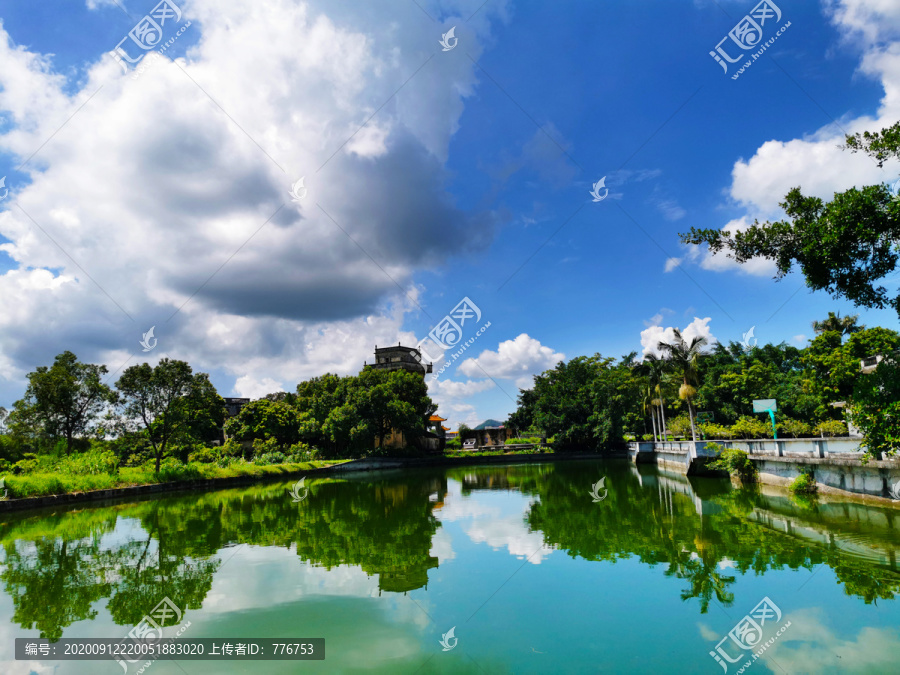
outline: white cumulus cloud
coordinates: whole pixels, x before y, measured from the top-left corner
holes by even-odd
[[[525,390],[533,385],[533,376],[553,367],[560,361],[565,359],[565,355],[544,345],[524,332],[514,339],[501,342],[496,351],[484,350],[478,357],[466,359],[458,368],[460,373],[469,377],[482,378],[486,376],[514,380],[517,387]]]
[[[423,13],[412,2],[406,10],[387,13],[367,4],[326,0],[256,0],[193,0],[183,6],[192,45],[177,63],[162,55],[136,80],[104,52],[116,45],[99,46],[95,59],[78,72],[57,73],[50,56],[27,50],[0,24],[0,116],[0,149],[25,165],[6,182],[11,192],[0,215],[0,248],[14,263],[0,277],[0,365],[0,404],[20,397],[26,373],[67,348],[86,361],[106,363],[112,369],[159,353],[189,361],[197,370],[224,370],[245,394],[326,372],[357,373],[376,343],[415,337],[400,330],[406,311],[417,311],[414,273],[492,239],[494,214],[461,212],[446,191],[444,163],[467,98],[478,84],[476,62],[495,19],[505,16],[505,0],[489,3],[459,33],[466,47],[434,59],[434,31],[422,30]],[[443,17],[471,16],[478,3],[461,0],[442,3]],[[141,354],[137,341],[153,325],[160,345],[152,355]],[[292,202],[288,190],[303,175],[309,194],[300,202]],[[400,87],[421,67],[417,86]]]
[[[658,347],[659,341],[670,342],[674,339],[674,328],[655,325],[641,331],[640,338],[644,356],[651,354],[659,356],[663,355]],[[689,343],[696,337],[705,337],[710,345],[717,342],[709,327],[710,317],[702,318],[695,317],[692,322],[680,331],[685,341]]]

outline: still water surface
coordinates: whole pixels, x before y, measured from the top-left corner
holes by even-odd
[[[710,673],[726,672],[710,654],[718,644],[731,659],[727,672],[768,673],[900,673],[900,569],[900,509],[860,505],[840,500],[800,501],[770,487],[755,492],[732,489],[728,481],[691,478],[621,462],[588,461],[406,471],[307,481],[308,496],[294,503],[286,483],[58,511],[0,516],[0,673],[123,673],[118,663],[97,661],[14,662],[14,637],[123,637],[164,597],[170,597],[191,623],[182,637],[325,638],[327,660],[308,662],[157,661],[143,672],[151,675],[226,673]],[[746,618],[766,596],[782,615],[756,611],[762,644],[791,622],[756,661],[727,634],[754,643],[759,631]],[[440,639],[453,627],[455,638],[445,652]]]

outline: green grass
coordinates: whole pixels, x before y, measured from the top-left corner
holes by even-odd
[[[77,475],[54,472],[37,472],[4,476],[9,499],[64,494],[188,480],[196,480],[244,476],[273,476],[301,472],[333,465],[347,460],[330,461],[315,461],[269,465],[257,465],[250,463],[236,463],[224,468],[211,464],[192,463],[173,467],[162,467],[159,474],[143,467],[121,468],[117,474],[101,473],[97,474]]]
[[[457,459],[465,459],[469,457],[495,456],[510,455],[526,455],[541,454],[536,450],[517,450],[513,451],[503,449],[502,445],[499,450],[467,451],[445,452],[443,456],[448,458]],[[545,448],[544,454],[552,454],[552,450]]]
[[[817,487],[816,480],[810,472],[801,472],[792,482],[789,487],[791,492],[797,494],[817,494]]]

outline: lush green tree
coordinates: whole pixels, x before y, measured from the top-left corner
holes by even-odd
[[[876,458],[882,453],[892,456],[900,449],[900,360],[892,355],[883,360],[872,373],[861,375],[855,385],[850,408],[851,419],[864,435],[863,445],[869,458]]]
[[[536,397],[535,389],[525,389],[520,391],[517,397],[517,409],[511,414],[506,422],[506,426],[515,429],[517,434],[522,433],[533,428],[535,424],[534,420]]]
[[[304,435],[305,441],[322,449],[330,456],[338,456],[339,448],[345,447],[347,441],[341,441],[342,445],[338,443],[338,438],[343,439],[346,434],[342,431],[335,437],[332,432],[341,430],[348,425],[342,423],[338,425],[333,418],[326,429],[326,422],[331,414],[345,403],[348,377],[343,378],[329,373],[322,376],[312,378],[297,385],[297,392],[294,404],[301,413],[306,413],[313,419]],[[352,410],[348,409],[346,414],[352,417]]]
[[[297,405],[298,399],[297,395],[293,393],[281,391],[273,393],[267,394],[262,398],[270,401],[277,402],[283,402],[292,405]]]
[[[659,433],[661,439],[667,438],[664,404],[663,385],[667,371],[669,367],[669,363],[655,354],[646,354],[642,362],[636,365],[637,372],[646,377],[649,382],[651,397],[650,404],[658,409]]]
[[[828,318],[822,321],[812,321],[813,330],[818,334],[830,331],[835,331],[844,335],[848,335],[859,331],[865,329],[865,326],[858,325],[858,315],[841,317],[840,313],[836,313],[829,311]]]
[[[437,409],[427,393],[427,386],[420,375],[403,370],[391,372],[368,367],[352,380],[352,392],[350,398],[356,409],[356,415],[365,427],[355,440],[363,442],[368,450],[377,439],[379,447],[384,447],[385,437],[393,431],[402,432],[407,439],[414,440],[424,434],[426,421]]]
[[[877,327],[858,331],[850,335],[846,342],[842,342],[842,335],[836,331],[827,331],[816,337],[804,351],[800,361],[808,368],[809,376],[805,384],[818,400],[816,411],[817,419],[836,418],[842,416],[840,410],[831,406],[831,402],[846,401],[851,397],[856,383],[860,376],[860,361],[867,357],[879,354],[887,354],[900,347],[900,334],[890,329]]]
[[[806,388],[806,376],[799,349],[785,344],[756,346],[746,350],[741,344],[733,342],[728,345],[716,344],[700,363],[699,372],[700,384],[696,398],[698,408],[713,412],[717,423],[730,425],[742,416],[753,414],[752,401],[756,399],[773,398],[778,401],[779,414],[795,418],[812,420],[818,401]]]
[[[563,450],[605,450],[621,444],[626,411],[636,416],[640,414],[640,381],[634,375],[631,367],[614,365],[615,359],[596,354],[591,357],[579,357],[558,364],[555,368],[535,377],[534,423],[548,435],[555,437],[555,446]]]
[[[438,409],[427,394],[427,387],[421,375],[405,371],[388,371],[367,367],[359,375],[341,378],[330,374],[298,384],[295,405],[304,416],[300,439],[325,449],[330,456],[346,456],[350,454],[369,454],[374,450],[376,442],[382,446],[387,435],[394,431],[402,432],[411,443],[426,433],[426,420]]]
[[[892,158],[900,160],[900,121],[891,126],[875,132],[866,131],[846,136],[846,147],[853,152],[863,151],[876,159],[879,167],[883,167],[884,162]]]
[[[652,387],[646,384],[641,391],[641,408],[642,412],[645,416],[649,415],[651,422],[652,435],[655,443],[658,439],[656,416],[657,410]]]
[[[243,406],[238,414],[225,422],[224,431],[229,437],[239,441],[247,441],[275,439],[279,446],[289,446],[300,440],[301,427],[310,416],[285,402],[264,398],[249,403]]]
[[[195,376],[194,385],[190,396],[186,402],[186,417],[185,432],[190,439],[206,443],[220,440],[223,427],[227,418],[227,412],[224,399],[219,395],[215,387],[210,381],[207,374],[200,373]]]
[[[28,375],[29,384],[23,399],[15,402],[10,422],[14,432],[23,435],[65,440],[67,454],[71,453],[76,439],[92,429],[104,408],[111,401],[111,392],[101,379],[107,372],[106,366],[81,363],[72,352],[66,351],[56,357],[51,367],[41,366]]]
[[[609,359],[601,364],[591,384],[590,393],[593,411],[589,421],[592,425],[593,445],[600,449],[614,449],[622,444],[626,425],[635,423],[640,416],[639,409],[641,380],[636,375],[632,366],[625,362],[614,366],[613,359]]]
[[[830,202],[802,195],[800,187],[793,188],[781,204],[789,220],[776,222],[756,223],[742,232],[692,228],[690,232],[680,235],[683,242],[697,245],[706,243],[712,252],[724,252],[741,264],[758,256],[775,261],[778,278],[788,274],[795,264],[799,266],[810,289],[826,291],[836,298],[845,297],[858,306],[873,308],[893,307],[900,315],[900,294],[893,296],[879,282],[895,270],[898,260],[898,243],[900,239],[900,202],[885,184],[855,188],[834,194]],[[854,151],[863,150],[881,162],[900,155],[900,127],[896,124],[882,131],[847,137],[847,147]]]
[[[141,428],[151,446],[158,473],[162,459],[171,450],[174,443],[190,441],[191,431],[205,424],[207,419],[219,419],[223,414],[224,402],[217,394],[205,373],[194,374],[187,362],[165,358],[155,368],[146,363],[129,367],[117,381],[118,401],[121,406],[123,427],[127,431]]]
[[[546,371],[534,379],[534,389],[537,399],[535,407],[534,422],[549,435],[555,437],[557,447],[568,450],[577,449],[593,449],[594,441],[591,419],[593,412],[593,402],[591,398],[591,386],[601,363],[608,361],[596,354],[594,357],[577,357],[567,362],[560,362],[555,369]]]
[[[693,441],[697,440],[692,399],[696,395],[699,382],[698,373],[698,367],[701,357],[705,355],[706,337],[696,336],[689,342],[684,338],[679,330],[673,329],[674,335],[670,342],[660,341],[658,347],[666,356],[672,368],[682,376],[683,382],[679,390],[679,397],[687,403],[692,432]]]

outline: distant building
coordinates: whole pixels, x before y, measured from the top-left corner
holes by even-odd
[[[506,441],[514,437],[515,433],[511,427],[501,426],[499,427],[490,427],[479,429],[470,429],[462,432],[459,436],[464,444],[466,440],[475,439],[475,447],[505,446]]]
[[[421,351],[414,348],[404,347],[399,342],[397,346],[379,348],[375,346],[375,360],[373,364],[364,363],[364,368],[373,368],[390,372],[402,370],[419,374],[424,378],[426,374],[432,372],[432,363],[422,363]],[[433,414],[425,423],[425,433],[414,439],[408,439],[402,431],[394,429],[384,438],[384,448],[402,449],[411,443],[420,449],[429,452],[442,452],[445,445],[444,431],[441,424],[446,419]],[[375,439],[375,447],[379,447],[381,440]]]
[[[422,362],[421,351],[410,347],[404,347],[399,342],[397,346],[375,348],[375,364],[364,364],[364,367],[390,371],[403,370],[420,374],[424,377],[428,373],[432,373],[432,364]]]
[[[426,425],[426,430],[434,433],[444,438],[444,431],[447,429],[440,423],[447,420],[435,414],[430,416],[428,423]]]
[[[884,360],[885,355],[881,354],[877,354],[866,358],[860,361],[860,369],[862,373],[867,374],[875,371],[879,363]],[[900,356],[900,350],[895,350],[892,354],[895,359]]]
[[[229,398],[224,398],[226,411],[229,417],[233,417],[238,414],[243,406],[249,404],[251,399],[249,398]]]

